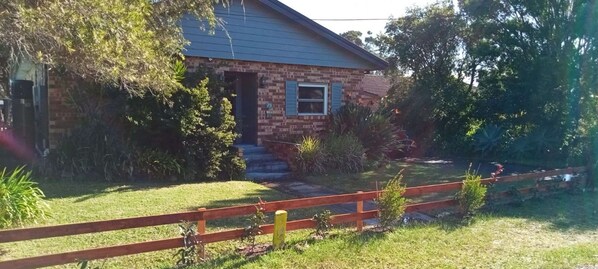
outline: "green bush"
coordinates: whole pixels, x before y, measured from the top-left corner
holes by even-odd
[[[473,144],[475,151],[479,152],[483,155],[486,155],[499,149],[502,142],[503,134],[503,129],[497,125],[491,124],[485,126],[477,131],[474,136],[474,142]]]
[[[365,150],[358,138],[351,133],[340,135],[331,134],[323,141],[326,155],[326,167],[327,167],[339,170],[343,172],[358,172],[363,171],[365,160]]]
[[[379,216],[380,226],[385,229],[390,229],[403,215],[405,211],[407,200],[403,195],[407,189],[401,184],[402,178],[402,170],[389,181],[378,198],[377,201],[379,209]]]
[[[386,113],[372,111],[369,107],[362,106],[354,104],[348,104],[343,106],[335,113],[331,117],[329,128],[332,134],[339,135],[343,135],[351,133],[357,137],[365,149],[366,155],[368,159],[385,159],[391,152],[403,150],[401,140],[398,136],[400,129],[392,123],[390,114]]]
[[[322,144],[319,138],[309,136],[303,137],[299,144],[296,159],[297,166],[300,172],[304,174],[318,174],[322,173],[326,171],[325,165],[326,157]]]
[[[73,96],[72,104],[83,114],[83,120],[50,156],[50,163],[59,176],[70,175],[76,178],[94,176],[110,180],[130,178],[133,174],[153,178],[173,179],[180,177],[190,180],[241,179],[245,169],[244,161],[237,156],[232,145],[237,136],[234,131],[235,123],[232,113],[232,104],[226,99],[233,96],[224,82],[220,81],[212,71],[200,68],[197,72],[187,73],[183,65],[177,65],[180,74],[182,86],[165,96],[154,95],[150,90],[144,96],[129,96],[116,89],[94,85],[82,85]],[[135,149],[152,149],[138,151]]]
[[[134,169],[132,153],[128,144],[111,126],[99,118],[88,115],[82,123],[72,130],[70,135],[62,141],[58,147],[50,153],[49,157],[52,169],[57,177],[66,176],[76,178],[82,178],[81,176],[96,178],[100,178],[108,181],[117,180],[126,180],[131,176]]]
[[[485,196],[488,188],[481,183],[481,176],[473,172],[469,169],[466,173],[465,179],[463,181],[462,187],[456,196],[459,203],[459,207],[462,214],[464,218],[471,218],[485,203]]]
[[[177,176],[181,175],[182,170],[182,166],[177,158],[165,152],[154,149],[138,151],[135,156],[134,161],[135,172],[142,176],[152,179],[167,179],[176,180]]]
[[[156,148],[179,158],[184,170],[185,177],[192,180],[211,180],[235,177],[242,175],[245,169],[243,161],[236,155],[232,145],[237,136],[235,132],[235,122],[232,113],[232,106],[228,99],[233,93],[226,91],[228,87],[216,77],[214,73],[209,70],[200,69],[199,71],[185,74],[183,82],[185,87],[174,92],[166,103],[161,97],[150,94],[140,97],[134,97],[128,100],[127,118],[131,136],[136,138],[138,144]]]
[[[220,173],[218,178],[225,180],[239,180],[245,178],[246,164],[244,159],[239,157],[238,153],[236,148],[230,147],[226,155],[224,155],[222,159]]]
[[[31,180],[31,172],[26,172],[22,166],[9,172],[5,168],[0,174],[0,228],[5,228],[21,224],[41,218],[45,217],[46,213],[47,207],[43,200],[44,196],[43,192],[38,188],[36,183]]]

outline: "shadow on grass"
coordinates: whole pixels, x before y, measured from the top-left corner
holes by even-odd
[[[573,194],[563,193],[541,198],[528,200],[518,206],[512,205],[504,205],[497,207],[491,216],[515,218],[527,219],[533,221],[544,222],[549,223],[549,228],[560,231],[598,231],[598,192],[587,192],[585,193]]]
[[[152,182],[148,181],[132,182],[131,181],[117,182],[87,181],[63,180],[53,181],[55,180],[43,180],[38,182],[40,187],[48,199],[55,199],[77,197],[82,201],[101,196],[111,193],[164,188],[189,183],[173,182]]]
[[[85,181],[63,180],[56,181],[48,180],[44,180],[38,182],[47,199],[56,199],[78,197],[77,202],[85,201],[90,199],[107,195],[113,193],[119,193],[139,191],[166,188],[191,184],[218,183],[225,183],[226,181],[185,182],[141,181],[105,182],[97,181]],[[266,197],[262,199],[283,199],[287,197],[277,196],[270,197],[267,190],[263,193],[249,193],[257,197]],[[221,206],[216,203],[210,206],[217,207],[228,206],[232,203],[228,203],[224,199]],[[248,204],[250,197],[239,199],[241,200],[246,199]],[[273,194],[278,192],[271,191]]]
[[[209,209],[226,207],[244,205],[257,205],[260,198],[265,202],[271,202],[295,198],[283,193],[269,189],[250,192],[241,197],[230,199],[213,201],[209,203],[187,208],[187,210],[196,210],[200,207],[204,207]],[[216,227],[224,229],[231,229],[242,228],[251,224],[249,220],[250,215],[243,216],[240,216],[207,221],[207,225],[210,227]],[[311,219],[316,214],[328,208],[326,207],[314,207],[310,208],[306,208],[287,210],[288,214],[288,221],[304,219]],[[266,212],[266,223],[271,225],[274,221],[274,212]]]
[[[365,245],[370,244],[374,241],[381,240],[387,238],[386,232],[379,231],[370,229],[360,232],[351,233],[347,236],[343,238],[344,248],[350,249],[353,248],[361,248]]]

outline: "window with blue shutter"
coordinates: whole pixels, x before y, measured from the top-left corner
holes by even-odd
[[[332,83],[331,88],[332,88],[331,105],[331,109],[333,113],[336,113],[338,110],[342,105],[343,86],[342,83]]]
[[[286,81],[285,94],[285,111],[287,116],[294,116],[298,115],[297,108],[297,93],[298,83],[295,81]]]

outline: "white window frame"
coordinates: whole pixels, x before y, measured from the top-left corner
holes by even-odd
[[[327,84],[319,83],[303,83],[299,82],[297,88],[297,111],[298,115],[304,116],[315,115],[327,115],[328,111],[328,86]],[[300,99],[299,96],[299,88],[301,87],[323,88],[324,88],[323,105],[323,109],[324,109],[323,113],[303,113],[299,112],[299,103],[304,102],[320,102],[318,101],[312,101],[315,99]]]

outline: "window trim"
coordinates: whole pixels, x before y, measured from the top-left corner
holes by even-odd
[[[297,115],[302,116],[318,116],[327,115],[328,113],[328,84],[320,83],[308,83],[298,82],[297,87]],[[323,104],[323,110],[325,110],[321,113],[303,113],[299,112],[299,103],[302,102],[322,102],[321,99],[303,99],[299,98],[299,89],[300,87],[322,88],[324,89]]]

